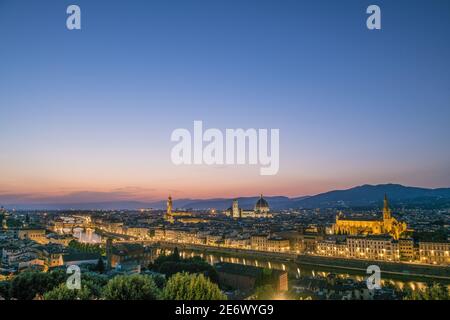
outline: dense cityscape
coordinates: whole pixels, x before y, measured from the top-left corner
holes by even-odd
[[[113,295],[115,282],[141,276],[156,285],[152,298],[176,299],[177,293],[169,290],[180,277],[203,277],[192,281],[203,281],[211,285],[211,292],[202,297],[237,299],[387,299],[448,299],[448,287],[450,283],[450,247],[449,236],[450,209],[402,209],[399,213],[391,209],[387,194],[379,207],[368,210],[308,209],[271,210],[269,202],[261,194],[252,208],[241,208],[237,199],[231,201],[228,209],[191,210],[174,208],[172,197],[168,196],[166,210],[146,208],[138,210],[71,210],[51,211],[1,210],[2,228],[0,232],[1,265],[0,274],[0,295],[5,299],[121,299]],[[59,279],[64,279],[67,267],[75,265],[81,268],[81,276],[96,284],[95,289],[82,287],[71,291],[65,288],[63,282],[33,291],[16,288],[40,275],[58,275]],[[365,268],[375,263],[382,271],[382,287],[376,290],[367,288]],[[135,289],[143,294],[145,290]]]
[[[384,307],[390,304],[404,319],[422,309],[432,317],[450,301],[450,1],[434,0],[396,1],[277,0],[53,1],[0,0],[0,314],[4,320],[30,311],[32,317],[98,317],[105,318],[154,317],[164,319],[244,318],[289,320],[311,314],[316,318],[328,312],[331,318],[358,316],[397,317]],[[424,300],[433,300],[431,308],[424,307]]]

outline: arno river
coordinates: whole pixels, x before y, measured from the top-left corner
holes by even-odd
[[[78,239],[79,242],[85,243],[96,244],[100,244],[102,241],[102,237],[96,233],[91,229],[87,229],[84,232],[82,228],[75,228],[73,234],[74,237]],[[71,230],[65,230],[64,231],[68,232]]]
[[[208,253],[184,249],[180,250],[180,255],[185,258],[198,256],[211,264],[222,262],[232,263],[287,271],[292,279],[298,278],[302,276],[320,276],[324,277],[331,273],[343,278],[352,278],[361,281],[365,280],[367,276],[363,271],[353,270],[347,270],[339,268],[304,265],[297,263],[278,260],[270,258],[240,257],[232,254]],[[422,280],[418,278],[413,279],[407,275],[382,274],[382,285],[391,284],[403,289],[405,286],[414,289],[423,288],[428,280]],[[102,238],[92,230],[83,231],[75,229],[73,235],[82,242],[91,243],[101,243]],[[158,255],[163,254],[168,254],[172,253],[172,249],[157,249],[156,252]],[[437,281],[450,286],[450,281],[440,280],[434,280]]]
[[[288,272],[291,279],[298,278],[302,276],[318,276],[325,277],[329,274],[332,273],[341,278],[352,278],[359,281],[364,281],[367,276],[363,271],[338,269],[330,267],[316,267],[309,265],[302,265],[294,262],[278,261],[274,259],[260,258],[246,258],[225,254],[197,252],[196,250],[179,250],[180,256],[184,258],[198,256],[205,260],[212,265],[220,262],[224,262],[274,269],[283,270]],[[382,274],[382,285],[385,285],[389,283],[403,289],[407,286],[413,289],[423,288],[427,282],[418,280],[411,281],[408,276],[395,276],[390,274],[387,276]],[[157,254],[169,254],[173,251],[169,249],[157,249]],[[437,282],[441,282],[450,286],[450,282],[438,280]]]

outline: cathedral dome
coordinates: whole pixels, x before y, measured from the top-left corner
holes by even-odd
[[[258,200],[255,206],[255,211],[264,212],[268,212],[269,210],[269,206],[267,201],[263,198],[262,193],[259,200],[258,198]]]

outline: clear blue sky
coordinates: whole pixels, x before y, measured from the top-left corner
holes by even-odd
[[[215,0],[103,1],[96,0],[44,1],[0,0],[0,194],[35,197],[78,192],[123,193],[124,197],[159,198],[171,191],[178,197],[194,197],[248,195],[257,193],[296,195],[308,194],[366,183],[394,182],[429,187],[450,186],[450,0],[381,1]],[[260,177],[258,167],[235,168],[174,167],[170,161],[170,133],[178,127],[191,128],[194,120],[203,120],[206,127],[227,128],[279,128],[281,141],[280,172],[276,177]],[[377,3],[382,9],[382,31],[369,31],[366,27],[366,7]],[[70,31],[65,28],[68,4],[80,5],[82,13],[82,31]]]

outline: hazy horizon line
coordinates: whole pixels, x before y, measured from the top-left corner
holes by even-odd
[[[140,197],[136,198],[132,194],[120,193],[116,191],[106,191],[102,192],[96,191],[78,191],[60,195],[36,197],[36,194],[31,193],[17,194],[0,193],[0,204],[4,207],[25,206],[23,205],[36,206],[49,205],[53,206],[60,205],[78,205],[126,202],[148,204],[154,204],[162,201],[166,201],[167,197],[161,197],[144,199]],[[273,193],[263,194],[264,197],[284,197],[290,199],[302,198],[307,197],[311,197],[335,191],[343,191],[365,186],[373,186],[371,187],[394,185],[409,188],[417,188],[430,190],[445,189],[450,188],[450,186],[446,187],[429,187],[413,186],[396,183],[384,183],[372,184],[366,183],[364,184],[354,185],[347,188],[341,188],[329,189],[326,191],[310,194],[296,195],[291,196],[280,193],[275,194]],[[227,200],[235,198],[254,198],[259,197],[261,193],[253,195],[231,196],[192,197],[187,196],[177,197],[173,195],[177,192],[168,192],[167,196],[171,195],[174,201],[186,201]],[[7,198],[12,199],[16,198],[16,201],[8,201]],[[104,196],[105,198],[96,198],[94,197]]]

